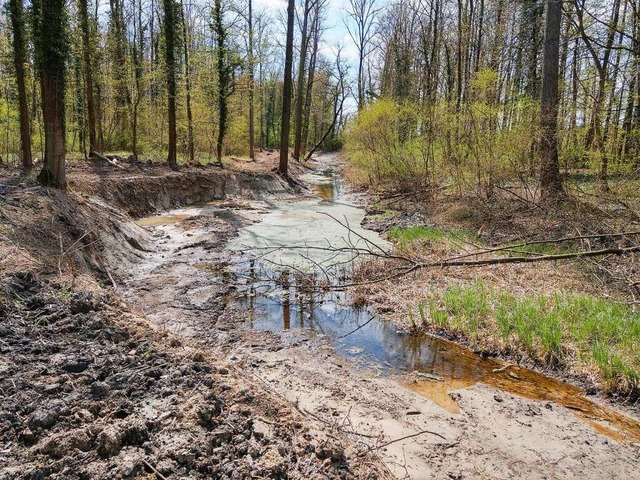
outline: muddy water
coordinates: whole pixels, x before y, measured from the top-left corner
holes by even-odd
[[[523,368],[479,356],[450,342],[422,333],[405,333],[390,322],[372,315],[367,309],[353,308],[344,293],[325,291],[321,288],[348,273],[348,266],[359,258],[347,248],[376,251],[389,249],[390,245],[376,234],[359,227],[364,215],[363,210],[348,202],[343,192],[342,181],[328,159],[327,169],[320,174],[307,175],[305,180],[314,186],[315,196],[280,202],[258,223],[242,229],[238,237],[229,243],[228,249],[237,253],[238,260],[232,269],[238,292],[230,302],[249,312],[248,327],[259,330],[278,331],[294,329],[304,330],[310,335],[323,335],[330,340],[337,352],[350,361],[377,374],[397,377],[404,386],[427,397],[454,414],[461,411],[450,393],[456,389],[469,387],[481,382],[506,392],[531,399],[549,402],[545,408],[557,408],[551,402],[570,409],[600,432],[618,441],[640,441],[640,425],[634,420],[587,399],[577,387]]]

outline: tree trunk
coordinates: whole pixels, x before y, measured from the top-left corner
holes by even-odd
[[[563,188],[559,170],[557,130],[558,126],[558,95],[559,83],[558,79],[559,61],[560,35],[562,11],[561,0],[547,0],[546,5],[547,7],[544,42],[541,104],[541,140],[540,144],[541,166],[541,172],[540,183],[543,200],[556,200],[563,194]]]
[[[185,15],[184,1],[181,0],[181,12],[182,28],[184,53],[185,71],[186,106],[187,120],[187,129],[188,155],[190,163],[194,163],[195,159],[194,138],[193,119],[191,101],[191,75],[189,59],[189,55],[190,45]]]
[[[308,27],[308,19],[310,11],[310,0],[305,0],[303,15],[303,24],[301,34],[300,56],[299,61],[297,84],[294,132],[294,147],[293,158],[298,161],[300,157],[302,125],[303,102],[304,94],[304,86],[307,50],[309,42]]]
[[[249,80],[249,156],[251,160],[255,160],[255,153],[254,140],[255,135],[254,126],[254,73],[253,28],[253,19],[252,0],[248,0],[248,58]]]
[[[128,147],[126,139],[129,123],[126,117],[131,105],[131,100],[127,84],[126,65],[126,54],[125,50],[126,38],[126,31],[123,0],[110,0],[111,15],[110,19],[111,25],[110,25],[113,42],[113,48],[114,62],[112,75],[115,81],[116,99],[116,135],[114,147],[124,149]]]
[[[216,148],[216,156],[218,165],[222,166],[223,143],[227,128],[228,107],[227,103],[231,79],[229,69],[227,63],[226,36],[226,31],[223,22],[221,0],[215,0],[213,13],[214,17],[214,28],[216,36],[217,51],[218,97],[219,121]]]
[[[88,12],[88,0],[78,0],[78,11],[82,36],[83,69],[85,88],[86,103],[87,109],[90,151],[101,152],[101,146],[97,135],[96,126],[96,112],[94,98],[93,75],[92,62],[91,64],[92,54],[91,39]]]
[[[18,91],[20,122],[20,127],[22,158],[22,167],[26,170],[30,170],[33,166],[31,146],[31,138],[29,117],[25,79],[25,64],[27,60],[25,41],[25,31],[24,16],[22,0],[10,0],[9,5],[13,35],[13,46],[14,62],[16,73],[16,80]]]
[[[278,172],[284,177],[288,176],[288,161],[291,107],[292,87],[293,39],[295,0],[288,0],[287,19],[287,31],[285,57],[285,65],[283,89],[283,98],[280,149],[280,154]]]
[[[166,75],[167,79],[168,111],[168,164],[173,169],[177,169],[177,146],[176,123],[176,63],[175,59],[176,41],[176,6],[173,0],[163,0],[164,12],[165,48]]]
[[[313,86],[315,79],[315,74],[317,59],[319,40],[319,17],[320,13],[319,8],[319,2],[316,5],[316,10],[312,27],[311,33],[313,36],[313,43],[311,57],[308,71],[308,75],[305,99],[304,113],[302,121],[301,144],[301,150],[306,151],[308,140],[309,123],[310,119],[313,93]]]
[[[41,0],[34,4],[34,13],[36,26],[34,34],[35,38],[36,54],[40,74],[42,93],[42,105],[45,141],[44,156],[44,165],[38,177],[40,183],[62,189],[66,189],[65,154],[65,79],[68,48],[66,33],[67,16],[65,10],[65,0]]]

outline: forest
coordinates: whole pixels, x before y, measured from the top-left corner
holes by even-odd
[[[552,124],[557,125],[558,164],[564,176],[577,172],[597,176],[602,192],[609,189],[611,180],[637,171],[640,101],[638,73],[638,7],[635,2],[565,2],[556,6],[556,22],[545,22],[543,1],[404,1],[379,4],[371,0],[353,0],[337,8],[327,0],[307,1],[292,7],[294,19],[267,3],[225,2],[152,2],[112,0],[107,4],[80,2],[26,5],[9,1],[0,18],[3,92],[2,97],[2,155],[4,162],[29,167],[33,159],[46,157],[45,112],[57,108],[65,153],[71,158],[112,151],[156,161],[219,163],[226,156],[254,157],[256,150],[279,148],[284,137],[293,148],[292,159],[301,160],[316,146],[332,151],[346,144],[355,165],[362,165],[369,182],[413,180],[432,185],[446,178],[489,195],[504,182],[515,179],[534,187],[541,174],[541,158],[556,157],[538,137]],[[544,91],[551,115],[558,121],[541,118],[541,95]],[[57,88],[60,105],[47,108],[48,88]],[[545,28],[551,28],[558,42],[545,51]],[[57,86],[46,87],[49,68]],[[293,127],[286,136],[286,118],[293,117]],[[292,85],[285,86],[288,71]],[[337,30],[337,41],[329,38]]]
[[[640,0],[3,0],[0,17],[0,479],[200,479],[289,478],[296,479],[637,478],[640,431]]]

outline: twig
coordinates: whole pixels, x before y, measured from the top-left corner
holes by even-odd
[[[167,478],[163,475],[154,467],[148,462],[147,461],[143,459],[143,463],[157,475],[157,477],[161,479],[162,480],[167,480]]]
[[[358,454],[358,456],[363,456],[372,451],[381,449],[390,445],[401,441],[419,436],[425,434],[431,434],[436,436],[446,441],[446,438],[439,433],[427,430],[423,430],[416,433],[405,436],[391,440],[380,445],[374,446],[376,447],[371,447],[365,451]]]

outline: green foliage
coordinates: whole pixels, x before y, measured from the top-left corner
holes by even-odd
[[[419,303],[419,309],[423,323],[460,332],[472,338],[501,343],[505,347],[512,345],[520,346],[533,357],[541,358],[550,363],[577,362],[597,368],[607,387],[612,390],[629,391],[640,388],[640,315],[626,305],[589,295],[572,293],[534,296],[521,296],[508,292],[491,289],[479,281],[469,285],[452,285],[441,291],[434,291],[432,297]]]
[[[456,229],[452,230],[444,230],[436,227],[424,226],[413,226],[409,227],[394,227],[388,231],[388,235],[389,239],[402,248],[417,242],[426,243],[449,243],[458,244],[462,242],[473,241],[477,241],[477,236],[472,233]]]
[[[469,100],[458,109],[456,105],[443,100],[431,105],[418,105],[407,101],[400,104],[388,99],[377,100],[362,110],[346,132],[345,147],[349,158],[371,185],[420,184],[438,182],[452,182],[459,190],[472,188],[485,197],[493,195],[495,187],[512,179],[527,177],[536,172],[533,146],[537,137],[539,105],[535,99],[516,98],[508,105],[498,105],[497,73],[488,68],[478,72],[471,82]],[[503,128],[506,110],[517,120],[508,128]]]
[[[351,161],[359,168],[367,173],[372,183],[387,182],[419,182],[425,177],[426,173],[422,151],[425,146],[424,138],[417,134],[416,127],[420,115],[417,107],[409,103],[398,105],[391,100],[381,99],[371,104],[360,112],[356,120],[347,133],[345,147]]]

